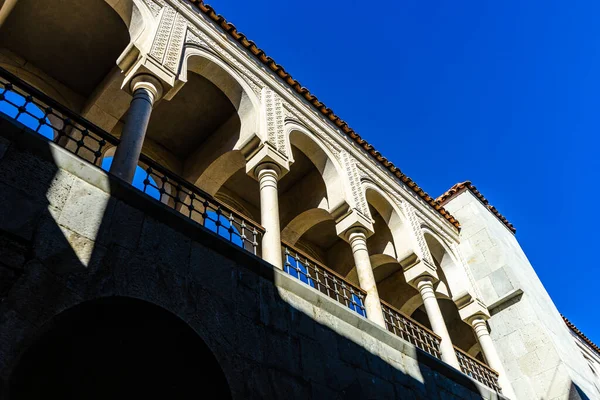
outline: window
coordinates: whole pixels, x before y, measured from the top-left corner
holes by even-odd
[[[132,185],[136,188],[144,192],[151,197],[160,200],[161,196],[159,191],[157,188],[158,186],[153,178],[149,176],[144,169],[137,165],[133,180]],[[113,160],[112,156],[108,157],[105,157],[102,162],[101,168],[106,171],[109,171],[111,165]],[[145,183],[146,179],[148,180],[148,184]]]
[[[24,125],[50,140],[54,140],[54,132],[52,126],[45,113],[35,104],[31,102],[27,102],[26,98],[16,92],[5,90],[0,95],[0,112],[20,122]]]

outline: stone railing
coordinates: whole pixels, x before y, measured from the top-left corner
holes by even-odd
[[[456,355],[458,359],[462,372],[470,377],[495,390],[501,393],[501,389],[498,382],[498,373],[486,365],[455,346]]]
[[[441,360],[440,344],[441,338],[429,329],[403,314],[388,303],[381,301],[386,328],[391,332],[433,356]]]
[[[4,69],[0,67],[0,111],[88,162],[99,166],[106,151],[119,145],[119,139],[52,99]],[[203,226],[255,255],[259,255],[260,243],[264,230],[258,223],[226,206],[188,181],[158,164],[148,157],[142,154],[140,158],[140,164],[145,170],[146,176],[140,189],[171,208],[176,210]]]
[[[327,268],[311,257],[290,245],[282,241],[284,261],[284,271],[310,286],[345,306],[356,312],[360,315],[366,318],[366,313],[364,305],[364,301],[366,294],[363,290],[349,282],[344,278]]]

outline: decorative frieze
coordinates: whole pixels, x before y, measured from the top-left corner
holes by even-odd
[[[152,47],[151,46],[150,56],[161,64],[162,64],[167,48],[177,13],[173,8],[169,6],[162,7],[162,13],[158,29],[156,33]]]
[[[181,57],[188,24],[186,19],[182,14],[177,14],[170,37],[169,42],[164,60],[164,66],[170,71],[174,73],[178,72],[181,61]]]
[[[265,112],[267,135],[268,140],[273,144],[278,151],[284,155],[287,155],[285,136],[285,122],[283,106],[280,96],[272,90],[266,87],[262,92],[262,101]]]
[[[156,17],[160,14],[161,9],[165,6],[165,4],[164,0],[143,0],[144,4],[149,8],[153,16]]]
[[[263,81],[259,78],[227,51],[224,49],[207,35],[203,32],[190,24],[189,23],[188,28],[191,33],[186,36],[186,44],[189,38],[192,40],[188,43],[196,44],[199,40],[205,48],[207,47],[216,53],[232,67],[234,67],[240,74],[240,75],[251,88],[254,93],[260,98],[262,89],[262,88],[266,86]]]
[[[348,177],[353,198],[354,207],[364,216],[372,220],[368,207],[364,191],[363,191],[361,183],[361,178],[359,174],[359,170],[356,162],[347,151],[342,151],[340,153],[343,169],[348,173],[347,177]]]

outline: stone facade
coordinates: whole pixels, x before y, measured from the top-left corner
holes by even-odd
[[[169,209],[53,144],[2,118],[0,122],[0,175],[2,214],[0,221],[0,240],[2,288],[0,300],[0,383],[7,399],[11,374],[30,342],[60,314],[94,300],[111,297],[133,298],[159,306],[183,320],[211,350],[222,369],[234,398],[270,398],[485,399],[502,398],[487,388],[259,259],[241,250]]]
[[[177,333],[213,373],[202,384],[225,380],[226,392],[237,398],[436,398],[599,399],[595,349],[578,342],[567,328],[511,232],[468,190],[441,206],[223,18],[199,0],[64,0],[54,5],[27,0],[0,1],[0,105],[15,108],[14,119],[0,115],[0,393],[36,387],[22,383],[46,374],[39,371],[51,358],[43,343],[65,344],[64,336],[73,335],[73,359],[91,350],[78,329],[98,329],[92,337],[104,344],[107,355],[116,348],[126,354],[128,342],[150,366],[154,362],[136,342],[134,331],[145,337],[144,346],[163,342],[161,334],[177,343]],[[137,316],[137,326],[152,326],[152,335],[128,329],[132,342],[120,341],[111,324],[131,324],[124,309]],[[156,353],[173,364],[171,378],[190,374],[185,357],[172,361],[177,353],[155,345]],[[333,279],[326,296],[310,287],[320,275]],[[229,243],[201,226],[208,221],[227,233]],[[82,374],[81,383],[90,377],[73,365],[50,372]],[[398,337],[394,322],[404,324],[400,330],[425,352]],[[26,128],[46,128],[48,142]],[[106,327],[93,318],[94,312],[109,318]],[[146,177],[132,188],[138,168]],[[289,251],[301,265],[290,270]],[[108,175],[98,167],[111,162]],[[11,95],[25,106],[10,104]],[[103,333],[117,341],[104,343]]]
[[[571,333],[512,232],[492,213],[480,201],[469,189],[448,202],[447,207],[461,222],[462,229],[459,248],[476,282],[476,286],[492,315],[488,322],[491,328],[491,333],[514,388],[520,399],[555,399],[578,398],[581,390],[590,398],[600,398],[600,380],[592,372],[573,338]]]

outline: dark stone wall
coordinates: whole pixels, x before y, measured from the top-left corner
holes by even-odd
[[[38,349],[52,337],[70,354],[86,352],[86,345],[112,347],[103,342],[110,336],[96,333],[128,321],[121,314],[134,316],[149,315],[144,321],[151,321],[171,315],[194,332],[194,340],[182,333],[181,339],[190,341],[190,355],[180,347],[173,351],[178,357],[168,362],[156,364],[165,371],[147,382],[150,387],[165,388],[167,372],[184,362],[198,362],[212,372],[221,369],[233,398],[344,399],[462,399],[496,398],[497,396],[455,370],[395,337],[384,343],[319,307],[320,302],[330,307],[329,300],[290,278],[284,290],[274,283],[284,279],[268,265],[134,189],[108,177],[101,171],[0,117],[0,392],[4,398],[18,398],[19,382],[35,382],[40,372],[27,364],[38,357],[37,365],[48,365],[49,353]],[[176,342],[167,322],[160,324],[165,333],[144,348],[159,357],[166,344]],[[207,382],[189,386],[189,398],[210,394],[213,389]],[[156,333],[155,324],[134,323],[137,335]],[[131,362],[131,357],[122,344],[113,363]],[[98,301],[111,301],[114,312],[97,312]],[[131,366],[128,371],[144,370],[145,363],[155,362],[152,357]],[[99,373],[91,359],[88,366],[83,360],[81,367]],[[208,348],[208,353],[192,353],[195,345]],[[312,302],[302,298],[302,290],[311,290]],[[62,386],[78,385],[63,376]],[[100,324],[86,314],[102,315]],[[339,307],[339,313],[352,313]],[[89,333],[90,341],[81,338]]]

